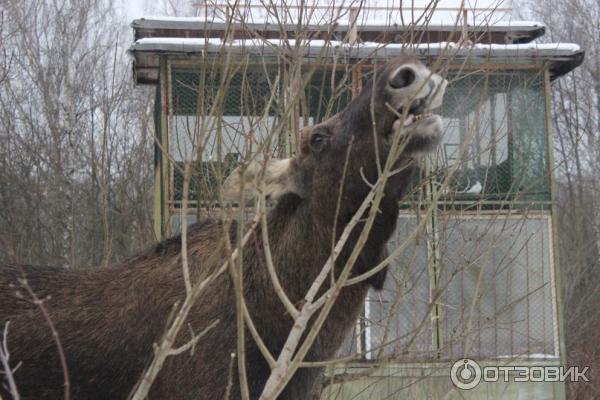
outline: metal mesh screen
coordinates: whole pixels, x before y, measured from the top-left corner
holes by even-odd
[[[337,70],[335,71],[318,69],[306,72],[310,77],[304,91],[305,95],[305,99],[302,104],[303,116],[312,118],[314,121],[319,122],[345,109],[351,100],[351,88],[352,84],[350,72],[347,70]]]
[[[220,72],[183,69],[173,69],[171,75],[171,105],[169,123],[169,152],[172,160],[170,198],[172,205],[176,207],[181,201],[183,193],[183,163],[192,161],[193,165],[190,182],[190,206],[195,207],[217,203],[218,198],[217,191],[218,185],[235,167],[239,161],[262,148],[271,148],[263,142],[273,139],[269,136],[277,119],[277,107],[280,100],[280,88],[274,77],[277,71],[272,68],[247,68],[242,71],[234,71],[223,77]]]
[[[367,354],[367,358],[391,358],[401,355],[403,360],[433,358],[433,351],[430,298],[430,275],[429,266],[431,262],[427,246],[427,239],[425,235],[419,235],[416,240],[410,241],[409,245],[390,267],[383,291],[370,290],[365,307],[365,316],[367,328],[367,349],[372,352]],[[417,219],[408,215],[404,215],[399,218],[397,231],[389,243],[390,250],[404,244],[417,227]]]
[[[275,82],[271,80],[274,72],[272,68],[263,69],[256,67],[251,67],[222,74],[219,70],[204,71],[200,68],[194,69],[173,69],[171,75],[172,90],[171,94],[172,104],[172,113],[176,115],[201,115],[208,112],[217,113],[223,115],[263,115],[274,88]],[[219,89],[224,90],[226,98],[222,100],[219,96]],[[275,109],[270,109],[268,113],[273,114]]]
[[[442,110],[445,128],[443,142],[434,158],[436,167],[434,171],[438,183],[458,162],[458,169],[445,192],[444,200],[448,203],[463,201],[472,202],[478,200],[493,202],[507,202],[514,206],[533,201],[549,201],[549,176],[547,166],[547,148],[545,136],[545,109],[541,74],[533,72],[506,71],[501,73],[456,75],[449,78],[450,84],[445,95]]]
[[[555,316],[554,282],[552,268],[549,216],[514,217],[503,215],[486,216],[446,214],[436,220],[436,228],[412,242],[390,267],[389,276],[382,292],[370,291],[365,314],[368,357],[402,360],[442,358],[454,359],[466,356],[485,358],[524,356],[542,358],[553,358],[558,356],[557,322]],[[417,218],[406,215],[399,219],[398,233],[390,243],[390,250],[402,244],[417,225]]]
[[[556,323],[553,309],[555,302],[553,296],[554,284],[551,261],[549,220],[545,217],[509,218],[498,216],[472,218],[447,215],[439,220],[439,249],[440,257],[439,270],[441,295],[440,324],[442,335],[442,354],[448,358],[459,358],[465,356],[475,356],[481,358],[496,356],[557,356],[556,341]]]

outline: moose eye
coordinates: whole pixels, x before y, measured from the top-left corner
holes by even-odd
[[[311,136],[309,143],[310,147],[314,150],[319,151],[323,148],[326,143],[328,139],[328,136],[323,134],[315,133]]]

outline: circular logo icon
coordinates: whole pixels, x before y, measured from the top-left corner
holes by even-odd
[[[465,358],[457,361],[451,366],[450,376],[454,385],[460,389],[467,390],[472,389],[480,383],[482,376],[482,372],[481,368],[477,362],[471,359]]]

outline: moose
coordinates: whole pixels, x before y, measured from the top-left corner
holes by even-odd
[[[447,82],[411,55],[404,55],[378,67],[374,77],[341,113],[302,130],[298,155],[272,164],[265,172],[273,205],[266,215],[272,259],[279,281],[292,303],[299,304],[331,253],[332,237],[339,237],[377,180],[397,134],[405,141],[393,167],[400,172],[388,178],[371,231],[351,273],[355,276],[369,271],[385,257],[385,247],[396,226],[399,209],[398,201],[408,188],[418,158],[436,148],[442,134],[441,118],[431,112],[439,106]],[[182,239],[176,235],[117,266],[88,270],[69,270],[62,268],[21,265],[0,265],[0,319],[3,329],[9,321],[4,339],[9,352],[12,375],[22,399],[58,399],[63,397],[63,370],[52,332],[58,332],[69,372],[71,397],[75,399],[127,399],[154,355],[154,348],[171,320],[175,302],[183,301],[186,291],[182,268]],[[188,343],[194,332],[199,332],[217,322],[196,344],[192,351],[168,357],[151,388],[149,399],[215,399],[240,397],[240,382],[231,360],[237,346],[236,297],[232,275],[224,273],[212,282],[190,311],[185,328],[179,334],[175,344]],[[276,294],[265,260],[260,224],[242,253],[243,292],[247,308],[266,347],[277,358],[295,322]],[[370,286],[381,290],[385,277],[385,268],[363,281],[343,288],[304,360],[319,361],[332,359],[355,324]],[[196,280],[223,265],[240,239],[236,223],[224,224],[222,219],[203,219],[187,228],[187,251],[191,280]],[[251,336],[246,334],[245,357],[250,399],[259,397],[272,370]],[[280,399],[306,399],[323,371],[319,368],[300,368],[282,391]],[[333,268],[334,276],[341,271],[361,232],[358,225],[347,241]],[[41,299],[55,330],[50,327],[40,308],[23,289],[23,278],[35,296]],[[1,398],[11,398],[7,384],[0,387]]]

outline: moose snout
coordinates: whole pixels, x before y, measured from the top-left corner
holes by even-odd
[[[404,103],[408,97],[417,104],[421,104],[421,108],[429,110],[433,110],[441,106],[444,93],[448,82],[441,76],[436,73],[432,73],[427,67],[420,63],[412,63],[410,64],[401,66],[391,72],[387,84],[394,100],[399,104]]]
[[[416,72],[413,68],[409,66],[405,66],[398,69],[389,80],[389,85],[395,89],[399,89],[407,87],[411,85],[415,81],[416,77]]]

